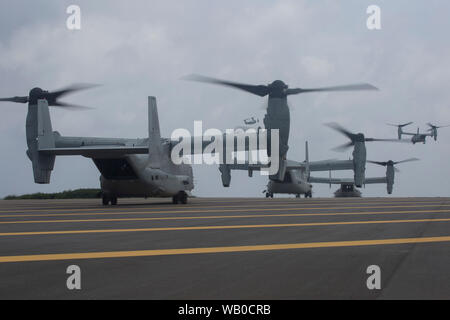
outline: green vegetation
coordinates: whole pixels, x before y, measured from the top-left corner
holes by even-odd
[[[101,198],[101,189],[77,189],[75,190],[67,190],[62,192],[56,193],[38,193],[22,195],[18,196],[14,195],[5,196],[4,200],[8,200],[31,199],[78,199],[97,198]]]

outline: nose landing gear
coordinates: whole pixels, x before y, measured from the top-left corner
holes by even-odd
[[[172,200],[173,204],[177,204],[179,203],[183,204],[187,204],[187,199],[188,197],[186,192],[182,191],[180,191],[180,192],[172,197]]]
[[[115,196],[109,196],[105,194],[103,195],[102,196],[102,204],[105,206],[109,205],[111,202],[111,205],[117,205],[117,200],[119,199]]]

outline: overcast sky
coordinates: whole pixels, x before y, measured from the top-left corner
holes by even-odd
[[[174,129],[185,128],[192,131],[194,120],[203,120],[204,127],[224,130],[241,124],[244,118],[253,116],[263,119],[265,99],[228,88],[181,81],[182,76],[194,73],[253,84],[265,84],[280,78],[292,87],[315,87],[367,81],[380,88],[380,92],[340,93],[315,93],[289,97],[291,124],[289,159],[304,161],[304,141],[309,140],[311,160],[334,158],[348,159],[352,152],[336,153],[330,149],[346,142],[345,138],[322,124],[334,121],[355,132],[363,132],[369,137],[396,138],[396,128],[386,126],[387,122],[414,122],[408,131],[427,130],[426,123],[450,124],[450,44],[448,40],[450,3],[446,1],[325,1],[209,0],[175,1],[42,1],[2,0],[0,6],[0,97],[26,95],[35,85],[50,90],[81,82],[104,84],[101,87],[69,96],[64,101],[95,107],[94,110],[79,112],[51,109],[53,128],[65,136],[147,137],[147,95],[157,96],[161,129],[164,136],[169,136]],[[31,164],[26,155],[25,125],[26,105],[2,102],[0,122],[0,195],[61,191],[68,189],[99,186],[99,174],[90,159],[79,157],[57,157],[50,185],[34,185]],[[438,141],[428,139],[426,145],[368,143],[368,159],[381,161],[419,157],[421,161],[400,165],[394,187],[394,196],[447,196],[450,189],[450,128],[440,130]],[[231,188],[223,188],[217,166],[194,166],[195,194],[199,196],[260,196],[267,182],[259,173],[248,179],[246,172],[232,172]],[[66,7],[75,3],[81,7],[81,30],[71,31],[66,28]],[[381,30],[368,30],[366,8],[374,3],[381,8]],[[362,190],[366,196],[386,196],[386,185],[374,185]],[[314,196],[330,196],[338,186],[314,185]],[[384,176],[385,168],[368,164],[366,176]],[[352,177],[352,171],[334,175]]]

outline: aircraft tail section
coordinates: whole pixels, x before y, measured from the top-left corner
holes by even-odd
[[[44,184],[50,183],[51,171],[54,169],[55,155],[48,154],[40,151],[41,149],[54,148],[55,146],[55,140],[52,128],[48,104],[46,100],[42,99],[37,101],[37,105],[29,105],[26,127],[27,141],[28,147],[27,154],[32,163],[34,178],[35,183]]]
[[[306,141],[305,144],[305,176],[308,180],[310,176],[309,158],[309,154],[308,141]]]
[[[157,107],[156,98],[152,96],[148,96],[148,114],[149,136],[149,163],[150,167],[155,168],[160,168],[161,159],[162,155],[161,144],[161,138],[159,122]]]

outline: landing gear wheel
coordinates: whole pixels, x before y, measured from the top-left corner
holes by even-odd
[[[111,200],[111,205],[117,205],[117,197],[112,197]]]
[[[296,194],[296,198],[300,198],[300,194]],[[305,197],[306,197],[306,196],[305,195]]]
[[[173,204],[177,204],[181,203],[182,204],[187,204],[187,200],[188,196],[185,191],[180,191],[180,192],[172,197],[172,200]]]
[[[110,201],[108,197],[105,195],[103,195],[102,198],[102,202],[103,206],[107,206],[108,205]]]
[[[186,193],[185,192],[181,192],[179,196],[180,198],[181,203],[183,204],[187,204],[187,201],[188,197]]]

